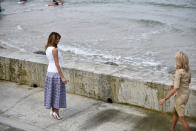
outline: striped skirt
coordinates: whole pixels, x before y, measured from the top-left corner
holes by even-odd
[[[62,81],[59,74],[58,73],[48,72],[47,71],[45,82],[44,99],[44,105],[47,109],[54,108],[58,109],[61,108],[66,108],[66,90],[65,85]]]

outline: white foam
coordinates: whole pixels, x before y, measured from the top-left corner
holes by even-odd
[[[24,29],[20,26],[22,25],[17,25],[17,29],[19,30],[23,30]]]
[[[13,45],[8,42],[6,42],[2,40],[0,40],[0,44],[1,42],[2,44],[12,48],[18,49],[19,51],[23,52],[27,51],[23,48],[21,48]],[[14,41],[10,42],[13,43],[13,42]]]
[[[69,46],[65,46],[61,45],[58,47],[64,51],[73,53],[77,55],[92,56],[104,56],[106,55],[99,53],[102,51],[96,50],[94,50],[86,48],[78,48]],[[113,56],[107,56],[104,58],[110,58]]]
[[[16,3],[20,4],[24,4],[26,2],[24,1],[19,1]]]
[[[139,57],[134,56],[136,57],[129,56],[131,57],[124,57],[116,55],[113,55],[109,52],[97,50],[95,50],[84,48],[79,48],[68,46],[60,45],[59,48],[64,51],[66,52],[70,52],[76,55],[83,55],[81,56],[86,57],[87,60],[92,60],[96,62],[99,61],[99,62],[103,62],[107,61],[114,62],[121,65],[130,65],[140,67],[154,67],[156,70],[157,66],[160,66],[162,69],[161,65],[163,65],[158,61],[156,61],[152,58],[155,53],[156,52],[149,52],[151,51],[146,52],[146,56],[144,58],[143,56]],[[166,71],[165,66],[162,70],[162,71]]]

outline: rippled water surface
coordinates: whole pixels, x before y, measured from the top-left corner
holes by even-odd
[[[167,74],[175,68],[174,58],[176,51],[183,51],[187,53],[190,59],[190,63],[193,73],[193,82],[195,82],[196,74],[196,0],[66,0],[64,6],[59,6],[51,7],[45,6],[51,2],[48,0],[28,0],[28,2],[24,4],[18,4],[16,0],[3,0],[0,5],[6,10],[0,14],[0,44],[6,45],[20,50],[26,52],[30,51],[32,52],[43,49],[48,37],[49,33],[53,31],[59,32],[62,36],[61,42],[59,47],[64,53],[66,59],[71,59],[77,61],[84,61],[100,63],[112,62],[131,69],[144,70],[147,72],[160,72],[164,74]]]

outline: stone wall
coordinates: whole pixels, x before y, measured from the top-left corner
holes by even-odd
[[[134,105],[145,108],[158,111],[165,112],[172,112],[173,106],[173,97],[169,100],[162,106],[159,105],[159,100],[168,94],[169,90],[169,86],[165,84],[144,80],[125,77],[121,74],[125,69],[118,67],[109,65],[99,64],[85,63],[81,63],[70,61],[66,61],[63,67],[63,72],[66,77],[69,81],[67,85],[67,92],[88,97],[105,101],[110,98],[116,103],[126,104],[130,105]],[[47,67],[47,61],[45,56],[32,54],[27,54],[18,52],[14,52],[7,55],[5,51],[0,53],[0,79],[5,80],[11,81],[23,84],[27,84],[31,85],[35,84],[40,87],[44,87],[44,81],[46,73]],[[191,90],[189,101],[186,108],[186,115],[191,117],[196,118],[196,90]]]

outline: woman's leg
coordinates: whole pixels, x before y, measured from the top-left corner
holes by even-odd
[[[178,116],[177,112],[176,111],[175,106],[174,109],[173,114],[172,125],[170,131],[175,131],[175,127],[179,117]]]
[[[182,125],[184,129],[184,131],[190,131],[190,129],[188,123],[186,121],[184,116],[180,116],[179,118],[181,123],[182,123]]]
[[[65,3],[61,0],[58,1],[62,4],[60,5],[62,5]]]
[[[52,4],[48,4],[48,6],[54,6],[55,4],[55,2],[50,3]]]

